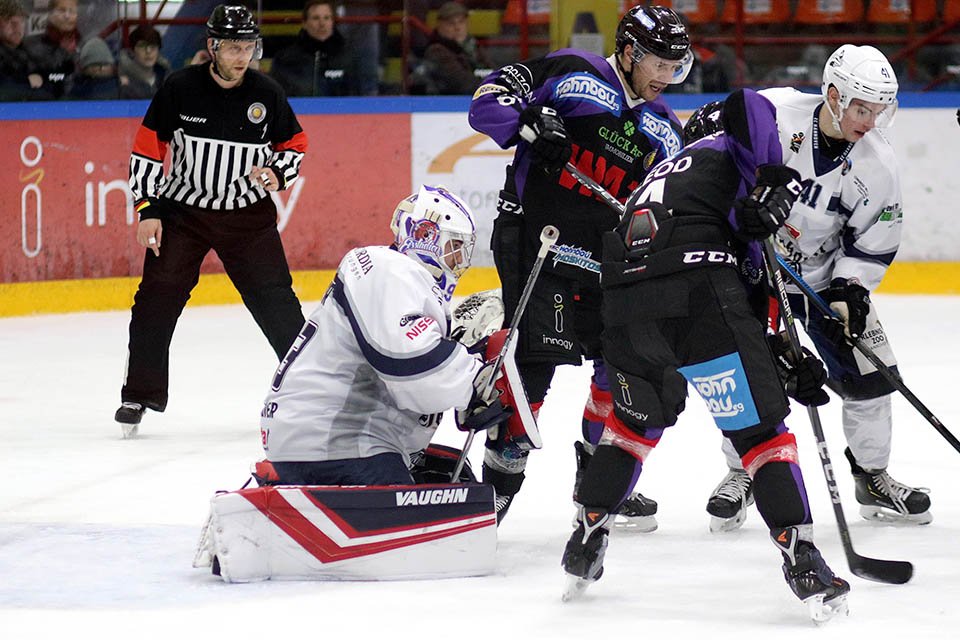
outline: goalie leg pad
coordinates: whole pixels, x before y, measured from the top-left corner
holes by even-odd
[[[273,486],[218,494],[211,501],[211,551],[224,582],[249,582],[269,579],[350,580],[427,579],[484,575],[495,571],[496,529],[492,488],[483,484],[457,485],[407,485],[384,487]]]

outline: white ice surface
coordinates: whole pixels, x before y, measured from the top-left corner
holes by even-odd
[[[561,604],[560,554],[570,531],[573,452],[589,375],[588,367],[561,367],[540,417],[545,447],[531,456],[525,485],[499,532],[498,571],[489,577],[428,582],[307,583],[273,582],[234,586],[189,565],[210,497],[217,489],[236,489],[246,480],[249,463],[261,457],[257,417],[276,359],[244,308],[238,306],[187,308],[172,343],[170,404],[165,414],[147,413],[138,439],[125,442],[111,416],[119,403],[129,313],[117,312],[0,319],[0,638],[335,638],[518,638],[689,637],[712,638],[960,638],[960,504],[957,471],[960,456],[904,399],[894,396],[895,430],[891,473],[901,481],[932,488],[934,522],[914,528],[867,523],[858,516],[839,423],[838,401],[821,411],[856,551],[866,556],[913,561],[916,577],[903,587],[871,583],[852,577],[847,569],[806,413],[796,409],[788,421],[799,440],[802,464],[816,522],[816,541],[834,570],[851,580],[850,616],[817,629],[782,580],[779,558],[755,509],[742,530],[725,536],[708,533],[705,500],[725,471],[717,433],[697,397],[647,462],[638,487],[659,502],[660,529],[653,534],[614,535],[610,543],[604,577],[577,603]],[[960,298],[875,296],[908,385],[955,434],[960,434],[955,364],[960,354]],[[464,437],[446,422],[439,431],[439,442],[461,445]],[[478,470],[483,448],[478,439],[470,458]]]

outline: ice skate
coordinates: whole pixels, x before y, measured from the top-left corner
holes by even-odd
[[[860,507],[860,514],[864,519],[885,522],[923,525],[932,522],[932,515],[929,510],[930,506],[929,489],[909,487],[895,480],[884,470],[866,470],[859,466],[848,447],[844,452],[850,464],[855,483],[855,495]]]
[[[850,588],[849,583],[834,575],[823,559],[820,553],[809,539],[812,535],[812,525],[783,528],[771,531],[771,538],[784,557],[783,574],[792,591],[804,604],[811,619],[820,624],[839,614],[848,614],[846,598]]]
[[[608,541],[608,535],[611,524],[611,517],[607,510],[602,508],[579,506],[576,529],[567,543],[561,563],[568,579],[561,599],[565,602],[578,598],[588,586],[600,578],[603,572],[602,564]]]
[[[115,421],[121,425],[122,433],[124,439],[135,437],[138,433],[139,424],[145,411],[145,407],[139,403],[131,402],[123,402],[121,406],[115,413]]]
[[[656,501],[646,497],[638,492],[634,492],[622,503],[615,513],[613,527],[618,530],[643,533],[652,532],[658,528],[658,523],[655,516],[659,507]],[[578,441],[574,442],[577,466],[573,496],[574,501],[577,502],[577,494],[585,468],[592,456],[593,445]],[[576,518],[573,525],[576,526]]]
[[[727,532],[733,531],[741,527],[746,520],[748,507],[754,503],[751,478],[744,470],[736,469],[731,469],[721,482],[714,490],[708,501],[706,509],[711,516],[709,529],[712,533]]]

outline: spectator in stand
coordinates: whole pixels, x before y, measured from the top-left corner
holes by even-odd
[[[68,81],[66,97],[75,100],[103,100],[116,99],[120,98],[121,82],[125,85],[128,81],[126,77],[118,77],[114,57],[107,44],[103,39],[95,37],[88,40],[84,43],[76,57],[76,64],[78,71],[74,73]]]
[[[439,95],[473,94],[482,79],[492,71],[489,61],[478,47],[476,39],[468,34],[468,11],[460,2],[449,1],[440,6],[437,13],[437,26],[424,52],[422,62],[417,66],[411,84],[411,93]]]
[[[29,37],[24,41],[24,48],[34,61],[48,88],[55,98],[63,97],[67,80],[76,69],[74,59],[82,38],[77,28],[78,14],[78,0],[51,0],[46,31]]]
[[[120,75],[128,79],[128,83],[121,87],[120,96],[125,99],[151,99],[171,69],[169,62],[159,54],[163,42],[158,31],[150,24],[141,24],[132,31],[129,37],[130,49],[123,49],[118,56],[118,70]]]
[[[23,46],[27,14],[18,0],[0,0],[0,101],[13,101],[37,99],[48,97],[42,88],[44,78],[37,72],[37,68]]]
[[[346,39],[336,27],[333,3],[325,0],[307,0],[303,10],[303,25],[295,43],[274,55],[271,74],[281,85],[289,96],[321,96],[376,95],[378,79],[375,66],[365,65],[363,59],[369,53],[354,47],[349,47]]]

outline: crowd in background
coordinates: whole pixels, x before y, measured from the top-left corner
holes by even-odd
[[[288,29],[281,35],[265,35],[261,68],[279,82],[289,96],[362,96],[405,93],[419,95],[470,95],[489,71],[520,59],[517,26],[506,19],[517,0],[353,0],[345,2],[318,0],[271,0],[269,11],[300,12],[302,19],[298,33]],[[0,0],[0,101],[123,99],[149,99],[172,69],[209,61],[201,26],[129,24],[123,29],[107,29],[120,11],[114,0]],[[729,44],[697,44],[697,35],[718,35],[725,26],[696,19],[689,26],[697,62],[687,82],[675,88],[689,93],[724,93],[741,84],[757,86],[788,84],[801,87],[818,85],[818,78],[831,46],[815,44],[769,47],[747,47],[741,60]],[[957,89],[960,84],[960,43],[921,48],[914,59],[902,61],[897,76],[914,79],[915,88]],[[470,15],[473,9],[497,10],[502,17],[503,43],[485,33],[485,42],[471,34]],[[340,17],[397,15],[401,10],[416,20],[408,28],[406,58],[400,58],[400,26],[369,20],[339,22]],[[180,6],[178,17],[204,16],[215,3],[210,0],[193,0]],[[549,37],[549,24],[534,15],[528,33],[535,40]],[[773,36],[780,25],[747,25],[751,35],[757,30]],[[535,42],[529,56],[544,54],[549,48]],[[682,11],[684,2],[665,2]],[[904,45],[888,45],[888,55]],[[830,27],[850,31],[851,24]],[[698,2],[685,0],[694,9]]]

